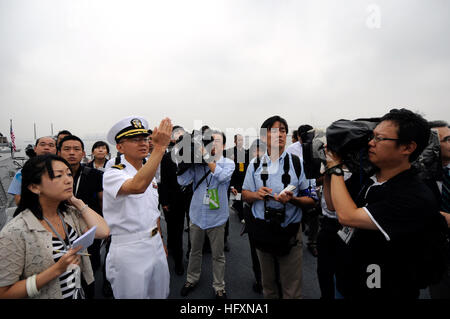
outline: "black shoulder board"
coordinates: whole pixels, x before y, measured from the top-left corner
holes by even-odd
[[[123,164],[119,164],[117,165],[113,165],[112,168],[115,168],[121,170],[125,168],[126,166]]]

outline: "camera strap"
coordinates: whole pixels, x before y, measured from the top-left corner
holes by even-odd
[[[284,159],[282,181],[285,189],[288,186],[291,180],[291,177],[289,173],[290,167],[290,156],[293,162],[295,171],[298,179],[300,179],[301,170],[301,166],[300,159],[296,155],[287,153]],[[267,181],[269,176],[268,171],[268,166],[265,156],[262,160],[262,170],[260,176],[264,187],[267,187]],[[254,164],[256,170],[260,164],[258,159]],[[266,203],[267,199],[264,199],[264,206],[266,210]]]
[[[263,158],[262,163],[262,170],[260,176],[261,179],[263,183],[263,186],[266,187],[268,178],[269,177],[268,170],[268,165],[266,159],[267,158]],[[267,198],[264,198],[264,209],[266,212],[267,208]]]
[[[199,181],[196,185],[193,190],[194,193],[196,190],[199,186],[207,177],[211,172],[211,170],[207,170],[209,171],[207,172],[206,173]]]
[[[284,165],[283,166],[284,172],[282,176],[282,183],[284,184],[284,188],[286,188],[289,184],[291,180],[291,176],[289,175],[290,163],[289,158],[289,154],[286,154],[284,161]]]

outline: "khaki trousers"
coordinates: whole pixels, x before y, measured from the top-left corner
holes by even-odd
[[[187,282],[195,284],[199,281],[201,273],[203,242],[204,244],[205,232],[209,239],[211,247],[213,275],[213,289],[216,291],[225,289],[225,284],[224,280],[225,268],[224,239],[225,224],[220,226],[204,230],[191,222],[190,225],[190,232],[191,250],[189,258],[189,262],[187,272]]]
[[[277,282],[278,280],[275,265],[276,262],[279,267],[279,279],[281,287],[283,299],[301,299],[302,269],[302,235],[301,224],[297,236],[298,243],[290,249],[289,254],[281,257],[270,254],[257,249],[257,253],[261,268],[263,292],[264,298],[269,299],[276,299],[280,298]]]

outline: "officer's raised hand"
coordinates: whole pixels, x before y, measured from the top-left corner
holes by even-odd
[[[161,122],[158,128],[155,127],[151,136],[154,147],[158,146],[165,149],[168,145],[170,142],[172,131],[173,126],[170,119],[166,118],[161,121]]]

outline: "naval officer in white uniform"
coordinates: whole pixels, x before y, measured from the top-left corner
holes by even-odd
[[[158,197],[157,186],[154,175],[169,143],[172,129],[171,121],[167,118],[161,121],[159,128],[154,130],[152,135],[154,149],[149,159],[145,161],[149,151],[149,135],[147,121],[140,117],[128,117],[115,124],[108,133],[107,139],[111,144],[115,144],[118,151],[123,154],[119,162],[105,172],[103,178],[103,214],[111,230],[112,240],[106,263],[106,275],[112,286],[114,297],[119,299],[126,298],[140,299],[147,298],[167,298],[169,291],[170,277],[165,248],[163,244],[159,223],[160,215],[158,208]]]

